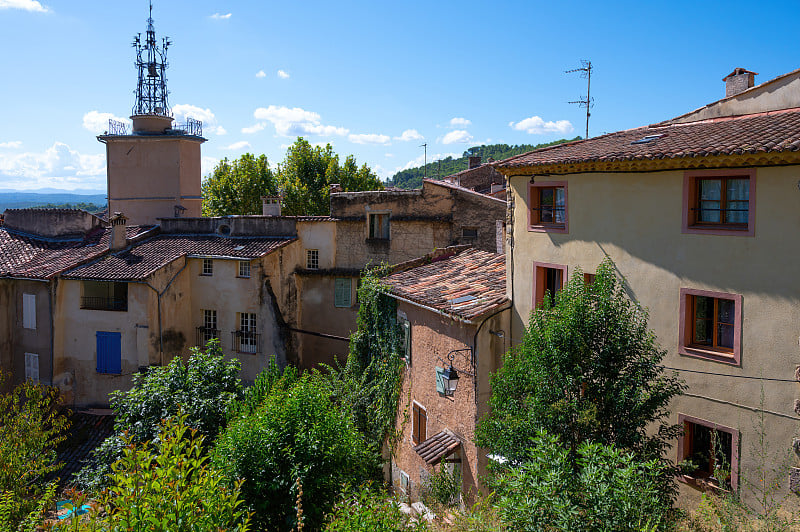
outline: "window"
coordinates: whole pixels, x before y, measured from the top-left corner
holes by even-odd
[[[204,275],[209,276],[213,275],[213,260],[211,259],[203,259],[202,266],[201,275]]]
[[[400,488],[404,493],[408,494],[410,486],[410,478],[408,474],[401,470],[399,472]]]
[[[197,329],[197,345],[204,346],[212,339],[219,338],[219,332],[217,324],[217,310],[202,309],[203,319],[203,325]]]
[[[528,227],[529,231],[550,232],[557,232],[564,233],[568,232],[567,184],[564,180],[559,182],[537,182],[529,184],[529,206],[530,204]]]
[[[113,311],[128,311],[128,283],[118,282],[83,281],[82,286],[81,309]]]
[[[403,355],[408,365],[411,366],[412,362],[411,326],[410,323],[407,319],[399,318],[398,320],[401,326],[402,331],[403,335]]]
[[[748,171],[726,170],[686,171],[684,179],[683,233],[718,234],[743,234],[749,236],[754,236],[755,170]]]
[[[26,329],[36,329],[36,296],[33,294],[23,294],[23,327]]]
[[[243,278],[250,278],[251,274],[251,266],[250,261],[239,261],[238,266],[238,277]]]
[[[584,273],[584,284],[587,288],[593,284],[595,280],[596,274],[588,273]]]
[[[25,353],[25,379],[32,381],[35,383],[39,383],[39,355],[32,353]]]
[[[307,249],[307,264],[306,268],[315,270],[319,268],[319,249]]]
[[[726,427],[701,419],[679,414],[678,421],[683,427],[683,434],[678,441],[678,461],[681,465],[684,481],[730,490],[738,488],[738,463],[739,431],[730,427]]]
[[[476,240],[478,236],[478,229],[476,228],[468,228],[464,227],[466,228],[462,228],[462,238],[465,240]]]
[[[740,364],[741,344],[741,329],[742,317],[741,313],[742,295],[690,289],[680,289],[680,335],[679,353],[683,355],[694,356],[736,365]]]
[[[121,332],[96,332],[97,373],[121,374]]]
[[[535,308],[542,306],[545,301],[545,297],[549,297],[550,304],[553,304],[555,295],[563,286],[567,271],[567,267],[562,265],[542,263],[534,262],[534,276],[533,289],[534,299],[533,303]]]
[[[256,331],[256,314],[243,312],[237,314],[239,325],[239,329],[233,333],[234,339],[234,350],[244,353],[258,353],[259,335]]]
[[[372,213],[368,214],[369,228],[369,239],[380,239],[387,240],[390,238],[389,225],[389,213]]]
[[[334,303],[335,307],[346,307],[348,308],[352,306],[351,282],[351,278],[335,278],[335,286]]]
[[[425,408],[413,401],[412,410],[412,443],[416,445],[427,440],[427,417]]]

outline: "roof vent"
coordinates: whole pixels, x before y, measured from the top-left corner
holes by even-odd
[[[655,135],[649,135],[637,140],[631,142],[632,145],[637,144],[645,144],[650,143],[660,138],[665,136],[665,134],[657,134]]]

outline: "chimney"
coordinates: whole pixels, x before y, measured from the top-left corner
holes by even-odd
[[[754,77],[757,73],[741,68],[737,68],[722,80],[726,82],[726,98],[740,93],[754,86]]]
[[[280,196],[262,196],[262,216],[281,216],[281,200]]]
[[[343,189],[341,185],[337,183],[332,183],[331,185],[330,183],[330,188],[329,192],[332,193],[339,193],[343,192]]]
[[[127,247],[128,241],[126,233],[127,225],[127,218],[122,213],[116,212],[110,220],[111,226],[111,233],[109,241],[109,249],[112,251],[117,251]]]
[[[468,169],[472,169],[480,166],[482,157],[480,156],[469,156],[469,164]]]

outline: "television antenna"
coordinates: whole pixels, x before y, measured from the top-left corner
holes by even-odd
[[[571,104],[577,104],[581,107],[586,108],[586,129],[585,138],[589,138],[589,120],[591,115],[590,108],[594,107],[594,100],[590,95],[590,89],[591,75],[593,68],[592,64],[590,60],[581,60],[581,67],[565,71],[565,73],[571,73],[580,72],[582,78],[587,79],[587,89],[586,98],[568,102]]]
[[[427,142],[419,146],[424,148],[424,178],[427,179]]]
[[[138,80],[135,92],[136,99],[132,115],[144,115],[151,114],[165,116],[170,116],[170,111],[168,103],[168,93],[165,73],[168,66],[167,57],[167,50],[172,43],[168,38],[162,39],[161,45],[157,42],[152,15],[152,0],[149,3],[149,16],[147,20],[147,30],[143,40],[140,32],[135,36],[132,45],[136,51],[136,58],[135,65],[138,71]]]

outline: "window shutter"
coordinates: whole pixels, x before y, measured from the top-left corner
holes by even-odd
[[[335,278],[335,286],[334,303],[336,307],[351,307],[351,279],[347,278]]]
[[[406,320],[403,321],[404,343],[404,351],[405,357],[409,366],[413,365],[412,364],[412,354],[411,331],[410,322]]]
[[[381,226],[381,238],[385,239],[389,239],[389,214],[385,214],[380,216]]]
[[[121,333],[117,332],[96,332],[97,344],[97,372],[119,374],[121,373]]]
[[[36,296],[33,294],[23,294],[23,327],[27,329],[36,329]]]
[[[412,406],[412,442],[416,444],[419,443],[419,417],[420,409],[417,404],[413,403]]]
[[[420,423],[419,422],[420,428],[418,438],[420,442],[424,442],[427,438],[427,419],[426,412],[420,409],[420,413],[419,417]]]
[[[436,391],[440,394],[444,395],[446,391],[444,381],[444,368],[437,366],[435,367],[436,387]]]
[[[39,355],[32,353],[25,353],[25,376],[26,380],[31,380],[36,383],[40,382],[39,381]]]

